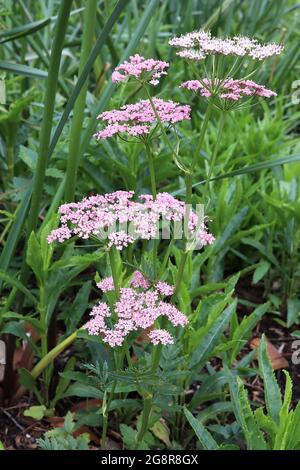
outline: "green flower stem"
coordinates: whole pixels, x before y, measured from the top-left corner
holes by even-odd
[[[44,371],[46,367],[52,363],[56,357],[75,341],[77,337],[77,333],[81,330],[79,329],[66,338],[50,351],[37,363],[33,369],[32,368],[31,375],[35,378],[36,378]]]
[[[209,190],[210,179],[212,178],[214,170],[217,154],[221,137],[223,132],[226,114],[225,112],[222,112],[219,122],[217,134],[217,139],[215,144],[213,153],[209,167],[209,169],[207,179],[205,184],[204,193],[204,201],[206,200],[207,194]]]
[[[144,84],[142,84],[142,85],[145,90],[151,106],[155,116],[159,124],[160,128],[162,132],[162,135],[166,144],[170,148],[172,155],[176,157],[176,153],[172,146],[166,133],[165,127],[164,126],[161,120],[157,111],[150,93],[146,85]]]
[[[176,296],[178,293],[180,288],[184,273],[184,270],[188,254],[189,253],[185,250],[184,250],[181,255],[180,261],[178,269],[176,282],[173,296]]]
[[[153,395],[152,393],[148,393],[144,396],[143,405],[142,420],[141,427],[138,433],[136,438],[135,449],[142,443],[144,436],[146,433],[148,429],[149,421],[152,409]]]
[[[151,192],[154,200],[156,199],[157,195],[157,191],[156,180],[154,162],[154,157],[148,140],[146,138],[144,141],[146,152],[148,159],[150,175],[151,185]],[[158,244],[159,240],[154,238],[153,243],[152,257],[153,259],[153,275],[156,280],[157,272],[157,256]]]
[[[196,149],[196,150],[193,155],[191,167],[191,172],[193,171],[198,157],[199,157],[203,144],[205,136],[209,121],[211,116],[214,103],[213,99],[209,99],[208,105],[205,114],[203,122],[201,128],[198,143]]]
[[[188,221],[189,219],[189,214],[192,202],[192,195],[193,173],[196,163],[198,157],[202,148],[204,140],[208,125],[211,115],[213,107],[213,99],[210,99],[206,110],[200,133],[198,144],[195,152],[194,152],[190,169],[186,174],[185,178],[186,190],[186,203],[185,226],[185,231],[187,232]],[[175,286],[175,290],[174,294],[176,295],[180,288],[183,277],[186,260],[188,255],[188,251],[184,250],[182,254],[178,270],[177,278]]]
[[[41,356],[42,358],[46,356],[48,352],[47,328],[46,321],[46,316],[45,293],[45,286],[41,284],[39,288],[40,292],[40,302],[38,307],[40,315],[40,320],[42,328],[41,337]],[[45,387],[45,403],[48,407],[48,400],[49,396],[48,392],[50,381],[49,367],[48,366],[43,370],[43,375]]]
[[[151,393],[144,394],[143,399],[143,403],[142,422],[141,427],[137,436],[135,448],[137,448],[142,441],[144,436],[148,429],[150,416],[151,414],[153,399],[153,390],[151,390]],[[155,374],[158,369],[162,351],[164,345],[160,344],[157,346],[153,347],[152,358],[152,366],[151,371]],[[167,322],[167,317],[162,317],[160,324],[160,328],[165,329]]]
[[[86,80],[79,94],[74,106],[73,118],[70,135],[69,151],[67,163],[66,181],[65,190],[65,200],[69,202],[74,200],[75,190],[80,149],[81,131],[84,117],[84,113],[88,84],[88,80]],[[85,8],[83,24],[83,31],[81,52],[79,66],[78,74],[80,77],[88,58],[92,47],[97,5],[97,0],[87,0]]]
[[[101,447],[104,451],[106,448],[107,437],[108,421],[110,407],[115,391],[117,384],[117,380],[113,381],[111,390],[108,394],[108,398],[106,402],[102,404],[102,410],[103,422],[102,426]],[[123,346],[120,354],[116,354],[115,358],[115,362],[116,372],[120,371],[122,367],[125,355],[128,348],[127,341]]]
[[[102,432],[101,441],[101,446],[102,450],[106,450],[107,435],[108,423],[109,411],[113,396],[115,392],[117,381],[115,380],[112,385],[112,389],[109,393],[107,402],[102,404],[103,410],[102,414],[103,418]]]
[[[151,190],[154,201],[155,200],[157,195],[157,190],[155,172],[154,161],[154,157],[149,143],[148,140],[144,140],[145,147],[148,160],[150,174],[151,186]]]
[[[46,367],[50,365],[61,352],[62,352],[76,340],[78,332],[81,330],[79,329],[66,338],[44,356],[35,366],[31,371],[31,374],[34,379],[38,378],[42,374]],[[25,390],[23,387],[20,387],[16,393],[13,399],[17,400],[24,394]]]
[[[8,177],[11,182],[14,176],[14,148],[12,145],[8,145],[6,150],[7,154]]]
[[[119,284],[117,263],[116,256],[116,249],[117,248],[113,247],[109,249],[109,258],[114,286],[117,297],[119,297],[120,289]]]

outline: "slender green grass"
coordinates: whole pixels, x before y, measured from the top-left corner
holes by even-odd
[[[78,165],[78,160],[80,151],[81,131],[83,123],[88,81],[86,80],[82,87],[80,92],[74,105],[73,118],[70,133],[69,152],[68,156],[65,189],[65,200],[70,201],[74,200]],[[96,10],[97,4],[96,0],[87,0],[84,15],[83,25],[82,46],[80,55],[79,70],[79,75],[81,74],[87,61],[92,45],[96,15]]]

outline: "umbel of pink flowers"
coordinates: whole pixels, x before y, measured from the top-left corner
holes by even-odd
[[[155,321],[162,316],[166,317],[173,326],[186,326],[188,322],[187,317],[172,304],[164,300],[164,297],[174,294],[174,287],[162,281],[158,282],[154,287],[150,287],[149,281],[137,270],[133,276],[130,287],[121,288],[119,299],[114,304],[112,309],[106,302],[100,302],[94,306],[90,314],[91,318],[84,326],[90,335],[100,335],[103,341],[112,347],[121,346],[126,338],[131,332],[147,330],[149,340],[155,345],[161,344],[165,345],[174,343],[174,339],[166,329],[159,329],[155,328]],[[112,278],[105,278],[96,285],[103,291],[106,292],[114,290]]]
[[[132,136],[138,136],[149,133],[152,127],[157,124],[157,117],[149,100],[142,100],[134,104],[123,105],[120,109],[115,109],[101,113],[97,118],[108,123],[105,128],[94,135],[97,140],[109,138],[118,133],[126,133]],[[158,98],[153,98],[153,104],[160,121],[169,125],[173,125],[184,120],[190,120],[191,109],[189,105],[182,105],[170,100],[166,101]]]
[[[237,101],[244,97],[251,97],[255,96],[269,98],[273,96],[278,96],[275,92],[268,89],[263,85],[259,85],[251,80],[235,80],[231,78],[223,80],[218,79],[212,80],[205,78],[202,80],[191,80],[184,82],[180,85],[180,88],[185,88],[192,91],[197,92],[203,97],[210,98],[213,94],[217,94],[220,99],[227,100]]]
[[[170,45],[179,48],[178,56],[184,58],[197,61],[206,59],[210,55],[219,55],[243,57],[249,57],[255,60],[262,60],[272,56],[280,54],[283,50],[283,46],[275,43],[263,44],[253,38],[238,36],[230,38],[221,38],[213,37],[210,32],[201,30],[199,31],[191,32],[181,36],[172,38],[169,42]]]
[[[142,81],[143,80],[155,86],[159,83],[159,80],[162,76],[167,74],[166,70],[169,66],[168,62],[152,59],[147,59],[137,54],[130,57],[128,61],[126,61],[117,67],[112,74],[112,81],[116,83],[122,82],[126,80],[131,77]]]
[[[115,246],[119,251],[133,243],[137,237],[148,240],[157,237],[157,232],[160,221],[164,220],[170,222],[183,222],[186,215],[185,204],[167,193],[158,193],[155,201],[150,194],[140,195],[138,202],[133,199],[134,191],[117,191],[109,194],[90,196],[77,203],[62,204],[59,209],[61,226],[50,233],[48,237],[49,244],[56,241],[61,243],[74,236],[84,239],[95,237],[102,239],[107,235],[108,247]],[[193,210],[189,211],[188,228],[191,237],[203,246],[213,243],[214,237],[208,232],[204,221],[200,220],[198,215]],[[129,232],[124,230],[125,226],[134,229]]]

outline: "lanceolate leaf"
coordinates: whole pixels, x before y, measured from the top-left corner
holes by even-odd
[[[184,410],[185,415],[187,419],[194,431],[202,446],[205,450],[217,450],[219,446],[210,433],[203,425],[199,420],[198,421],[186,407]]]
[[[199,368],[204,365],[209,358],[215,347],[218,343],[219,339],[229,322],[236,308],[237,302],[235,299],[224,311],[216,320],[201,343],[198,347],[194,352],[192,356],[191,362],[191,366],[198,366]]]
[[[280,389],[278,384],[275,378],[274,374],[266,348],[266,339],[263,334],[261,341],[259,352],[259,366],[262,376],[264,383],[264,388],[266,405],[268,413],[275,422],[275,423],[279,424],[279,415],[282,404]]]
[[[232,350],[231,355],[231,362],[233,362],[240,351],[248,340],[253,330],[264,314],[268,311],[269,303],[264,303],[266,304],[261,305],[254,310],[250,315],[245,316],[239,325],[235,330],[232,337],[232,341],[236,341],[236,344]]]

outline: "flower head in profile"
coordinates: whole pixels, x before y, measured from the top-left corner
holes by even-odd
[[[201,80],[192,80],[184,82],[180,85],[180,88],[184,88],[199,93],[201,97],[209,98],[213,95],[216,96],[222,100],[233,101],[240,101],[242,98],[259,97],[269,98],[277,95],[274,91],[267,89],[264,85],[260,85],[251,80],[235,80],[231,78],[222,80],[218,79],[212,80],[205,78]]]
[[[98,119],[107,123],[106,127],[94,135],[97,140],[109,138],[117,134],[126,133],[131,136],[138,137],[148,134],[153,127],[157,124],[157,114],[161,122],[169,125],[173,125],[181,121],[190,119],[191,108],[187,105],[182,105],[170,100],[166,101],[158,98],[153,98],[153,102],[156,112],[154,110],[149,100],[142,100],[134,104],[123,105],[120,109],[115,109],[101,113],[98,117]]]
[[[218,55],[244,57],[248,57],[260,61],[269,57],[280,54],[283,50],[283,46],[275,43],[264,44],[257,41],[256,39],[242,36],[237,36],[230,38],[221,38],[213,37],[210,32],[201,30],[199,31],[191,32],[181,36],[172,38],[169,42],[170,45],[181,49],[177,53],[178,56],[184,58],[197,61],[206,59],[209,55]]]
[[[112,347],[121,346],[128,335],[132,332],[136,331],[151,330],[148,334],[149,341],[156,345],[161,344],[165,345],[174,343],[174,339],[167,330],[155,328],[155,322],[161,317],[166,317],[171,325],[185,327],[188,322],[187,317],[173,305],[164,300],[165,294],[157,288],[146,287],[142,288],[140,283],[138,287],[125,287],[120,289],[120,296],[113,306],[102,301],[94,306],[90,314],[91,318],[84,326],[90,335],[100,335],[103,341]],[[168,287],[174,289],[172,285]]]
[[[109,248],[115,247],[120,251],[139,238],[146,240],[157,238],[162,222],[171,226],[178,222],[183,226],[186,213],[185,203],[166,193],[158,193],[155,200],[150,194],[144,194],[134,201],[134,191],[115,191],[117,192],[91,196],[77,203],[71,203],[63,204],[59,209],[61,227],[50,232],[48,239],[49,244],[55,241],[60,243],[75,236],[82,239],[95,238],[106,241]],[[197,213],[192,210],[189,212],[188,229],[188,235],[198,240],[202,246],[213,243],[214,238],[207,230],[205,223]],[[136,278],[133,282],[139,282]]]
[[[152,59],[146,59],[142,56],[137,54],[130,57],[128,61],[126,61],[118,66],[116,68],[112,74],[112,81],[116,83],[122,82],[126,80],[131,77],[140,81],[148,82],[153,85],[158,85],[159,80],[162,76],[167,74],[166,70],[169,66],[168,62]]]

